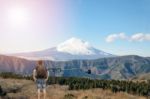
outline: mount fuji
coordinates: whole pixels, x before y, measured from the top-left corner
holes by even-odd
[[[68,40],[67,40],[64,42],[59,44],[55,47],[40,51],[33,52],[23,53],[12,54],[12,56],[20,57],[23,58],[31,60],[38,60],[40,59],[45,60],[62,61],[72,60],[89,59],[94,59],[108,57],[112,57],[115,55],[110,54],[95,48],[92,46],[87,42],[77,38],[72,38]]]

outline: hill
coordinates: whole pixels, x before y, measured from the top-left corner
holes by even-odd
[[[0,55],[0,72],[10,72],[24,74],[31,74],[32,71],[34,67],[35,63],[35,61],[32,61],[24,59],[11,56]]]
[[[150,73],[144,73],[146,74],[141,74],[136,76],[131,79],[133,80],[150,80]]]
[[[74,77],[83,77],[95,79],[95,78],[102,79],[125,79],[130,79],[137,76],[148,73],[150,73],[150,58],[137,56],[133,55],[128,55],[130,56],[122,56],[107,58],[103,58],[91,60],[80,60],[62,61],[53,61],[45,60],[44,62],[46,67],[50,70],[50,74],[52,75],[54,74],[52,70],[50,69],[55,68],[61,69],[59,71],[55,72],[55,76]],[[20,58],[12,57],[8,56],[0,55],[0,72],[13,72],[23,74],[31,75],[32,71],[36,65],[36,61],[33,61]]]

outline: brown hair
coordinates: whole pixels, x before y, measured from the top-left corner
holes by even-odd
[[[43,65],[43,61],[42,60],[38,60],[40,61],[37,61],[38,66],[39,65]]]

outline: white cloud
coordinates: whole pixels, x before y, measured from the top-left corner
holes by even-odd
[[[139,42],[146,41],[150,41],[150,34],[138,33],[134,34],[130,36],[125,35],[127,34],[121,33],[117,33],[119,34],[111,34],[106,37],[106,42],[110,42],[109,43],[119,39],[121,40],[134,41],[141,41]]]
[[[117,39],[128,39],[128,38],[124,33],[120,33],[118,34],[112,34],[107,36],[106,41],[107,42],[112,42],[116,40]]]
[[[113,34],[109,35],[106,39],[106,42],[113,42],[115,39],[116,41],[117,35],[118,34]]]
[[[145,40],[146,40],[150,41],[150,34],[146,34],[145,36]]]
[[[146,38],[144,37],[145,35],[143,33],[138,33],[131,36],[131,41],[142,41]]]

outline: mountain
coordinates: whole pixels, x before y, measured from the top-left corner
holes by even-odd
[[[15,73],[26,74],[24,73],[29,74],[30,72],[30,75],[34,67],[35,63],[35,61],[32,61],[28,60],[15,57],[10,56],[0,55],[0,72],[14,72]]]
[[[103,58],[91,60],[79,60],[61,61],[55,61],[45,60],[44,63],[47,68],[56,68],[61,69],[56,72],[57,77],[58,76],[72,77],[86,77],[90,78],[107,79],[130,79],[137,76],[150,73],[150,58],[137,56],[133,55],[128,55],[130,56],[119,56],[115,57]],[[33,61],[20,58],[12,57],[8,56],[0,55],[0,72],[12,72],[24,74],[31,74],[34,67],[35,67],[36,63],[36,61]],[[53,73],[51,69],[50,70],[50,74],[53,75]]]
[[[12,56],[15,56],[28,59],[31,60],[36,60],[40,59],[49,60],[64,61],[68,60],[85,59],[95,59],[99,58],[110,57],[114,56],[114,55],[104,52],[93,47],[87,42],[84,41],[77,38],[72,38],[60,44],[55,47],[51,48],[41,51],[25,53],[12,54]]]
[[[136,76],[130,79],[133,80],[149,80],[150,82],[150,73],[143,73],[145,74],[141,74]]]

